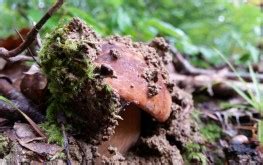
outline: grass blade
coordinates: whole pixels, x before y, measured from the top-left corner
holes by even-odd
[[[248,97],[246,93],[239,88],[231,84],[227,84],[230,86],[238,93],[241,97],[251,105],[254,107],[255,105],[252,99]]]
[[[48,137],[43,133],[43,132],[39,126],[29,117],[23,112],[18,108],[17,108],[15,104],[14,106],[14,103],[3,96],[0,96],[0,100],[4,101],[5,102],[11,106],[21,114],[29,123],[33,128],[41,137],[46,138]]]
[[[258,110],[261,112],[263,109],[260,103],[262,102],[261,93],[260,89],[259,88],[259,83],[257,77],[256,79],[256,75],[250,63],[249,68],[249,70],[252,80],[254,88],[255,94],[256,94],[256,98],[255,99],[258,104]]]
[[[258,139],[261,145],[262,143],[263,145],[263,122],[261,119],[258,123]]]

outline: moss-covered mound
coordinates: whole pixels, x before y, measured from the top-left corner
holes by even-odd
[[[75,18],[66,25],[56,28],[51,34],[47,35],[43,46],[40,52],[41,65],[44,72],[48,78],[50,92],[52,96],[50,100],[50,103],[47,114],[49,122],[55,122],[57,113],[63,111],[69,121],[72,123],[74,128],[81,128],[82,133],[88,135],[89,139],[96,139],[105,138],[112,132],[106,128],[111,128],[117,124],[117,122],[114,116],[120,109],[119,96],[113,92],[109,86],[103,83],[103,75],[100,74],[100,66],[95,66],[93,62],[101,50],[101,39],[88,27],[79,20]]]

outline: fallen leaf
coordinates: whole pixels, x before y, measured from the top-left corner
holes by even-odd
[[[22,43],[22,39],[19,39],[21,38],[17,35],[12,35],[4,39],[0,39],[0,47],[3,47],[7,49],[7,50],[11,50],[16,48],[17,47]],[[28,28],[24,28],[20,30],[19,29],[19,33],[24,37],[26,37],[27,33],[31,30]]]
[[[27,72],[24,72],[24,74],[29,75],[33,75],[37,73],[41,73],[41,71],[38,65],[37,64],[33,64]]]
[[[56,154],[57,152],[61,152],[63,149],[63,148],[59,146],[54,144],[50,144],[41,142],[40,143],[34,142],[27,143],[27,140],[22,140],[20,139],[18,140],[19,144],[28,149],[32,151],[41,155],[52,155],[52,156]]]
[[[35,64],[31,66],[31,67],[28,71],[24,73],[25,75],[20,84],[21,91],[25,96],[33,101],[37,104],[42,104],[45,98],[45,94],[47,89],[47,80],[46,76],[42,74],[39,68],[36,64]]]
[[[29,123],[36,132],[42,137],[47,138],[47,134],[46,136],[45,134],[35,122],[23,112],[19,109],[16,107],[17,106],[13,104],[12,101],[9,100],[2,96],[0,96],[0,100],[4,101],[18,111]]]
[[[18,138],[35,138],[36,136],[36,135],[31,128],[31,126],[27,124],[23,123],[15,123],[14,125],[14,129]]]

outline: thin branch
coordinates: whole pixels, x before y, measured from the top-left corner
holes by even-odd
[[[10,57],[17,56],[15,55],[19,54],[25,50],[35,39],[39,31],[42,27],[53,14],[63,5],[64,1],[65,0],[57,0],[57,1],[46,13],[39,21],[31,30],[27,36],[24,42],[18,46],[18,47],[14,49],[9,51],[2,47],[0,49],[0,57],[5,58],[3,59],[7,59]]]
[[[29,61],[33,61],[35,60],[31,57],[21,54],[13,57],[11,57],[7,60],[9,60],[9,62],[18,62]]]
[[[60,112],[57,115],[57,121],[61,126],[63,136],[64,142],[64,151],[66,155],[67,161],[67,165],[71,165],[72,164],[70,160],[69,144],[69,142],[67,134],[65,128],[66,119],[64,115],[64,113]]]
[[[193,65],[189,63],[189,61],[184,58],[175,48],[171,46],[170,49],[171,52],[178,61],[182,66],[185,71],[190,75],[206,75],[208,76],[215,75],[226,78],[227,79],[235,80],[238,79],[238,75],[243,79],[248,81],[252,81],[252,77],[251,77],[250,73],[241,73],[225,72],[223,73],[222,71],[205,69],[199,68],[194,67]],[[256,74],[256,78],[261,82],[263,82],[263,75],[261,74]]]
[[[231,80],[215,75],[186,75],[172,73],[171,75],[170,73],[170,80],[174,82],[189,92],[203,92],[207,93],[211,96],[222,96],[226,97],[236,95],[236,91],[230,86],[235,86],[243,91],[254,90],[254,85],[253,83],[245,82],[241,82],[237,80]],[[259,90],[263,90],[263,86],[261,83],[259,86]]]
[[[27,46],[27,50],[32,58],[38,65],[40,67],[41,67],[40,63],[37,61],[32,52],[30,48],[28,47]],[[22,41],[25,42],[24,38],[23,37],[16,28],[15,30],[16,32]]]

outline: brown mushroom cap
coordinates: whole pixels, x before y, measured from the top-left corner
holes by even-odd
[[[111,67],[114,73],[114,77],[108,77],[104,79],[106,83],[110,85],[120,96],[124,101],[130,102],[134,104],[151,115],[160,122],[164,122],[170,116],[171,108],[172,103],[170,94],[167,88],[161,75],[158,72],[158,81],[156,82],[161,88],[157,95],[150,97],[148,95],[148,83],[146,79],[141,76],[149,66],[146,63],[142,54],[133,50],[127,46],[121,43],[113,42],[115,43],[104,43],[102,46],[102,52],[100,53],[95,61],[96,63],[105,65]],[[120,54],[120,56],[116,58],[113,57],[111,53],[112,50],[118,51]]]

